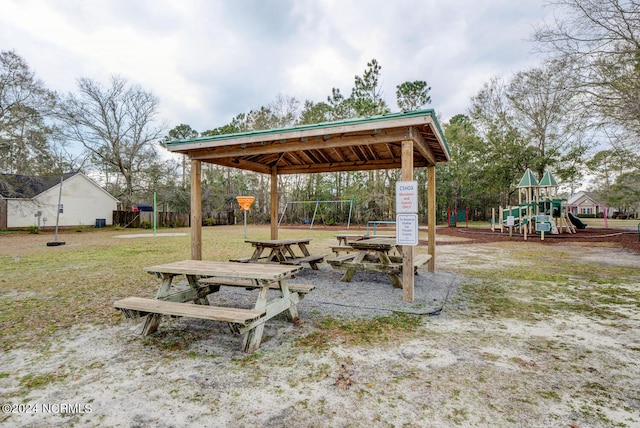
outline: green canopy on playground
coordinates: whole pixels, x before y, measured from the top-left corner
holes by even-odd
[[[533,187],[538,186],[538,183],[535,177],[532,172],[528,167],[518,185],[519,188],[529,187]]]
[[[551,172],[547,171],[542,178],[539,184],[540,187],[556,187],[559,185],[558,184]]]

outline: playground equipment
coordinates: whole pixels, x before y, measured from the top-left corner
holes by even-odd
[[[447,211],[448,227],[456,227],[458,222],[459,223],[465,222],[467,228],[469,226],[469,208],[453,210],[449,206]]]
[[[508,227],[510,231],[514,228],[525,236],[534,232],[539,233],[544,237],[545,232],[553,234],[566,233],[576,233],[576,229],[583,229],[587,226],[579,219],[571,214],[568,209],[567,200],[558,197],[557,192],[558,185],[552,174],[546,171],[539,183],[528,167],[518,185],[518,205],[509,207],[499,207],[498,221],[492,221],[492,231],[498,226],[502,233],[504,228]],[[496,218],[494,208],[492,218]]]
[[[347,224],[347,230],[350,226],[351,213],[352,215],[353,200],[329,200],[325,201],[321,200],[314,201],[287,201],[283,210],[280,218],[278,222],[278,228],[283,220],[287,211],[288,205],[297,204],[315,204],[315,206],[312,218],[310,222],[310,230],[312,229],[314,224],[319,205],[322,203],[337,203],[335,204],[349,203],[349,210]]]
[[[386,225],[396,225],[396,221],[385,221],[371,220],[373,221],[368,221],[366,225],[366,234],[369,235],[370,233],[370,225],[372,225],[373,229],[373,235],[377,235],[377,225],[381,224]]]
[[[236,199],[242,210],[244,214],[244,238],[247,239],[247,213],[250,209],[256,197],[250,196],[237,196]]]

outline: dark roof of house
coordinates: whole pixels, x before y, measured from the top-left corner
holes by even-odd
[[[570,204],[574,204],[583,196],[589,199],[593,203],[594,203],[598,205],[605,205],[600,202],[600,197],[597,193],[588,191],[581,191],[577,193],[570,196],[568,202]]]
[[[31,198],[51,188],[60,183],[61,179],[66,180],[80,172],[76,172],[63,173],[62,175],[37,177],[15,174],[0,174],[0,195],[4,198]]]
[[[600,202],[600,197],[597,193],[588,191],[585,191],[584,194],[588,197],[594,202],[600,205],[602,205]]]

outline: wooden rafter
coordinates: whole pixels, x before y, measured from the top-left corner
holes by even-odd
[[[402,181],[411,181],[413,167],[428,167],[428,253],[432,256],[429,262],[429,271],[435,271],[435,166],[437,162],[447,162],[450,158],[449,150],[439,125],[432,110],[410,112],[397,113],[371,118],[364,118],[277,130],[268,130],[171,142],[166,146],[171,152],[185,154],[191,159],[192,185],[192,195],[191,202],[192,214],[202,212],[200,180],[202,162],[259,172],[270,176],[271,190],[270,210],[271,222],[271,238],[276,240],[278,232],[278,175],[402,168]],[[405,246],[403,266],[407,276],[405,282],[409,287],[402,293],[406,301],[413,300],[413,270],[410,246]],[[201,259],[201,218],[192,216],[192,258]]]
[[[371,135],[362,136],[352,135],[344,137],[337,137],[321,141],[309,141],[308,139],[304,141],[274,141],[249,144],[245,144],[220,147],[215,150],[208,148],[193,149],[188,151],[190,158],[198,160],[205,160],[217,158],[232,157],[240,157],[250,155],[296,151],[301,151],[318,148],[325,149],[333,147],[356,146],[364,146],[384,142],[400,141],[406,134],[407,130],[395,130]]]

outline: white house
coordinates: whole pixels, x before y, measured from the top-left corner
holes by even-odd
[[[0,182],[0,229],[10,229],[34,226],[45,227],[54,227],[57,220],[60,227],[79,226],[104,226],[112,224],[113,211],[117,209],[118,200],[81,172],[66,173],[61,176],[43,177],[29,177],[21,175],[2,175]]]

